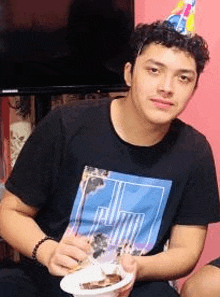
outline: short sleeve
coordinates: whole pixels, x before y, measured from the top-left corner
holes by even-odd
[[[64,135],[62,132],[62,123],[59,109],[57,108],[56,110],[52,111],[40,122],[24,145],[19,155],[12,171],[5,185],[6,189],[16,195],[26,204],[40,208],[46,201],[52,192],[62,159],[62,151],[61,149],[64,145]]]
[[[219,213],[219,197],[215,165],[213,155],[209,143],[206,141],[202,149],[198,151],[186,185],[184,189],[182,199],[178,208],[177,214],[175,218],[175,223],[185,225],[206,225],[210,223],[218,222],[220,218]]]

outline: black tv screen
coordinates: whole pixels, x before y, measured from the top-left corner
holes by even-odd
[[[108,87],[112,90],[119,90],[124,87],[123,66],[128,54],[128,45],[131,32],[134,26],[134,0],[128,0],[36,0],[10,0],[10,2],[1,0],[0,7],[0,95],[11,94],[30,94],[48,92],[61,93],[70,92],[77,88],[91,87],[99,89],[103,87]]]

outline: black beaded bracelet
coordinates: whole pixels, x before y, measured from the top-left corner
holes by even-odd
[[[54,238],[49,236],[45,236],[44,238],[39,241],[38,241],[33,250],[32,255],[32,260],[36,261],[37,263],[38,261],[36,255],[37,255],[37,251],[40,245],[46,241],[49,240],[54,240],[52,241],[56,240]]]

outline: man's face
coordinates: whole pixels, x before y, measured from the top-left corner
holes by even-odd
[[[125,66],[125,81],[130,88],[128,99],[132,106],[133,111],[142,121],[154,124],[168,124],[183,111],[193,94],[196,83],[197,76],[195,60],[187,53],[176,48],[175,47],[169,48],[159,44],[153,43],[146,47],[146,49],[137,58],[132,71],[131,70],[131,64],[127,63]]]

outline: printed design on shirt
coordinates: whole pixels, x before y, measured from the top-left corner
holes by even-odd
[[[145,254],[153,248],[157,239],[161,224],[163,215],[170,192],[172,181],[133,175],[110,171],[86,166],[83,173],[71,214],[68,232],[74,232],[74,234],[86,235],[89,237],[95,251],[99,254],[107,250],[113,250],[119,253],[123,250],[132,254]]]

